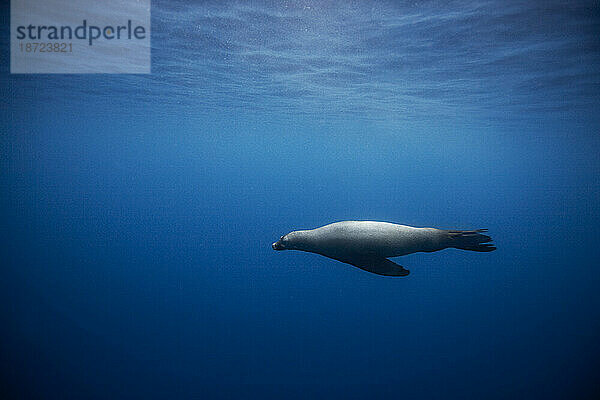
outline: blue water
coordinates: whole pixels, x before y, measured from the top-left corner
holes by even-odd
[[[1,4],[0,67],[0,240],[1,390],[12,398],[425,398],[591,398],[600,391],[597,375],[600,352],[600,252],[598,229],[600,222],[600,8],[597,2],[320,2],[193,2],[152,1],[152,75],[9,75],[9,5]],[[499,250],[489,253],[446,250],[394,259],[412,271],[407,278],[384,278],[311,253],[272,251],[270,244],[284,233],[350,219],[381,220],[417,226],[465,229],[488,228]]]

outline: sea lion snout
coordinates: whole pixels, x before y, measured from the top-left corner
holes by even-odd
[[[288,248],[285,246],[285,242],[287,242],[287,240],[286,235],[282,236],[281,235],[280,239],[272,244],[272,248],[275,250],[285,250]]]

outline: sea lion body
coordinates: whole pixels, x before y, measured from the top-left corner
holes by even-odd
[[[367,254],[372,254],[384,257],[393,257],[405,255],[421,251],[434,251],[444,248],[443,243],[446,239],[443,231],[433,228],[418,228],[385,222],[365,221],[342,221],[311,230],[296,231],[289,234],[289,239],[301,242],[302,250],[328,254],[348,253]]]
[[[323,226],[315,229],[294,231],[283,236],[271,246],[276,250],[298,250],[312,252],[350,264],[373,273],[384,275],[405,276],[409,271],[386,259],[418,252],[432,252],[451,247],[477,251],[491,251],[495,249],[489,242],[491,238],[480,233],[486,230],[466,231],[451,231],[432,228],[420,228],[384,222],[370,221],[342,221]]]

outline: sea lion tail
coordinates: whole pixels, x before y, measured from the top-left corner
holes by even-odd
[[[487,229],[480,229],[476,230],[455,230],[447,231],[450,240],[449,247],[480,252],[489,252],[497,249],[491,242],[492,240],[490,236],[482,234],[482,232],[487,232]]]

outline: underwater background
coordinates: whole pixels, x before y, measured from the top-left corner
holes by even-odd
[[[1,390],[9,398],[501,398],[594,398],[600,391],[598,377],[600,349],[600,174],[600,4],[596,1],[436,1],[416,2],[368,1],[194,2],[158,0],[152,2],[152,73],[148,75],[10,75],[9,70],[9,3],[0,5],[0,240]],[[454,250],[410,255],[394,260],[412,271],[405,279],[378,276],[314,254],[272,251],[271,243],[289,231],[354,219],[458,229],[488,228],[499,250],[487,254]]]

